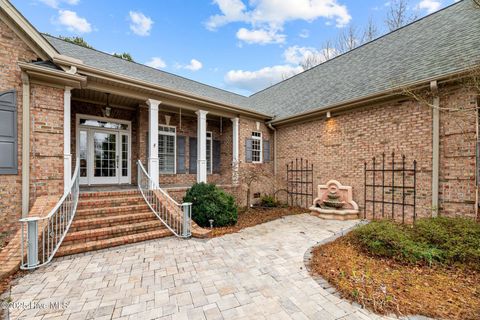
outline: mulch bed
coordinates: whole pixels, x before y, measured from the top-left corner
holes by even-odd
[[[472,270],[465,266],[452,267],[403,265],[395,261],[369,256],[349,240],[350,234],[327,244],[314,249],[310,266],[313,273],[321,276],[334,286],[342,296],[380,314],[419,315],[442,319],[480,320],[480,272]]]
[[[233,226],[225,227],[213,228],[212,230],[211,237],[218,237],[226,234],[235,233],[242,229],[275,220],[285,216],[301,214],[306,212],[306,209],[291,207],[285,208],[252,208],[242,212],[239,212],[238,219],[237,223]]]

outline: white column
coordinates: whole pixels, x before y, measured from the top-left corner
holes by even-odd
[[[64,191],[68,193],[72,176],[71,168],[72,162],[71,147],[71,93],[72,87],[65,87],[64,94],[64,155]]]
[[[237,116],[236,118],[232,118],[231,120],[233,124],[232,129],[232,148],[233,146],[232,153],[232,183],[233,185],[237,185],[239,181],[238,173],[239,159],[239,119]]]
[[[206,153],[206,129],[207,125],[206,120],[206,116],[208,112],[203,110],[199,110],[196,112],[197,116],[197,183],[203,182],[207,183],[207,174]]]
[[[149,99],[147,103],[149,107],[149,148],[148,171],[150,176],[153,181],[157,185],[159,185],[159,171],[158,148],[158,112],[160,101]]]

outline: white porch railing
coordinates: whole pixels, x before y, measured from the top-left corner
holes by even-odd
[[[148,205],[158,218],[176,237],[187,238],[191,236],[191,213],[192,203],[184,203],[180,204],[177,202],[154,182],[144,168],[140,160],[137,162],[138,168],[138,179],[137,181],[139,189]]]
[[[72,221],[75,215],[79,196],[79,160],[77,157],[75,169],[70,186],[56,205],[46,217],[31,217],[20,219],[21,227],[21,252],[22,260],[20,268],[26,270],[37,268],[48,264],[53,258],[68,231]]]

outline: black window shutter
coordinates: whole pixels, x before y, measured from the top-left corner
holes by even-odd
[[[17,123],[16,90],[12,90],[6,92],[0,93],[0,174],[18,174],[18,146]]]
[[[177,173],[181,174],[186,173],[185,160],[185,137],[183,136],[177,136]]]
[[[267,140],[263,140],[263,161],[265,162],[269,162],[271,161],[271,157],[270,142]]]
[[[221,141],[217,140],[213,140],[213,147],[212,145],[213,151],[212,149],[213,157],[213,173],[220,173],[221,171]]]
[[[194,174],[198,173],[197,172],[197,140],[196,138],[190,137],[189,140],[189,173]]]
[[[245,158],[246,163],[251,163],[252,161],[252,156],[253,140],[251,139],[246,138],[245,143],[245,152],[246,160]]]

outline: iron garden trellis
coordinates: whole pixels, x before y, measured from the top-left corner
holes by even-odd
[[[287,164],[287,201],[290,206],[298,206],[308,208],[313,202],[313,197],[314,193],[313,188],[313,164],[303,158],[297,159]]]
[[[376,212],[377,203],[381,205],[381,218],[385,218],[387,213],[385,207],[390,208],[391,220],[395,219],[395,208],[401,206],[402,223],[405,223],[405,210],[407,206],[413,208],[413,222],[416,222],[416,187],[417,161],[414,160],[411,167],[406,167],[406,159],[405,155],[401,155],[401,163],[396,165],[395,160],[395,154],[393,151],[391,160],[386,165],[385,153],[382,154],[380,168],[376,166],[376,158],[372,157],[372,165],[369,167],[367,162],[364,163],[364,218],[367,219],[367,204],[370,203],[372,208],[372,216],[374,221],[377,217]],[[407,175],[412,176],[413,182],[409,186],[406,182]],[[395,195],[401,194],[401,202],[395,199]],[[367,194],[368,188],[371,192],[371,199],[367,198]],[[397,184],[395,182],[396,177],[401,179],[401,183]],[[406,201],[407,196],[412,195],[412,200]],[[377,190],[381,193],[381,197],[377,194]],[[386,178],[392,180],[386,182]],[[367,177],[370,172],[371,177]]]

